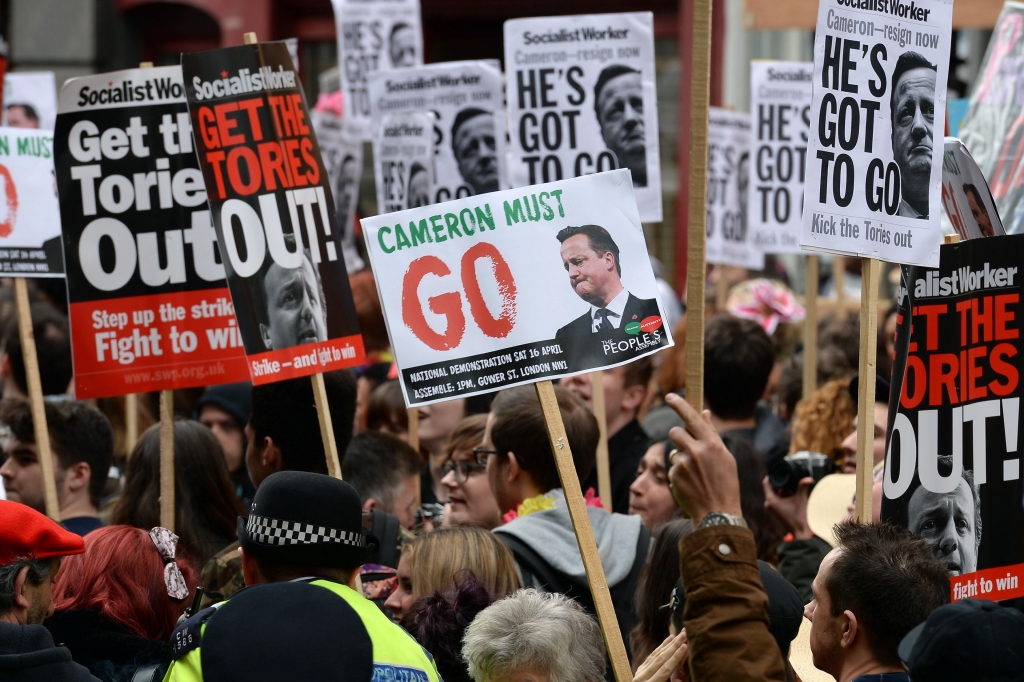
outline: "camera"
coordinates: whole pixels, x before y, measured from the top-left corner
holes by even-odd
[[[769,465],[768,470],[769,482],[774,489],[791,495],[796,492],[800,480],[806,477],[813,478],[815,484],[825,476],[835,472],[836,468],[834,462],[825,454],[807,451],[800,451],[790,456],[776,460]]]
[[[416,524],[420,525],[427,520],[431,520],[436,525],[443,522],[445,509],[444,505],[436,503],[424,503],[420,508],[415,511]]]

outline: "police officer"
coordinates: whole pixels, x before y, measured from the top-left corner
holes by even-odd
[[[199,612],[178,627],[172,637],[173,661],[164,682],[219,682],[236,679],[254,682],[288,679],[334,679],[299,675],[287,665],[311,658],[333,661],[339,657],[336,649],[366,646],[339,634],[333,646],[320,634],[306,638],[297,635],[281,636],[289,628],[274,600],[263,601],[247,595],[251,592],[266,593],[258,586],[267,583],[304,583],[318,591],[308,593],[327,604],[311,610],[300,631],[321,633],[318,624],[324,613],[350,610],[358,617],[369,638],[373,679],[405,679],[414,682],[441,682],[432,660],[422,647],[371,602],[348,586],[353,571],[365,562],[373,548],[363,535],[360,499],[352,485],[325,475],[287,470],[267,477],[257,490],[248,519],[239,518],[238,531],[246,589],[225,602]],[[214,659],[241,665],[243,660],[282,661],[284,666],[244,664],[247,674],[237,678],[230,663],[213,665]],[[239,617],[239,601],[245,594],[245,617]],[[338,670],[336,679],[349,679],[348,671]],[[289,606],[289,618],[296,620],[296,606]],[[228,631],[235,634],[214,637],[215,633]],[[310,604],[309,596],[297,603]]]

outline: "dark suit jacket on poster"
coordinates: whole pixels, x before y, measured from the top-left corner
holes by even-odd
[[[650,348],[605,355],[602,341],[610,340],[620,341],[634,337],[625,332],[624,327],[630,322],[639,322],[650,316],[660,316],[657,299],[640,299],[630,293],[618,328],[592,333],[593,320],[590,310],[556,331],[555,339],[569,355],[570,371],[584,371],[616,362],[626,361],[650,350]],[[665,339],[664,325],[660,332]]]

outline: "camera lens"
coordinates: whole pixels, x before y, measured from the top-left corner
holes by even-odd
[[[774,489],[791,493],[795,493],[800,479],[799,472],[795,471],[793,463],[787,458],[780,458],[772,462],[768,468],[768,474],[769,482]]]

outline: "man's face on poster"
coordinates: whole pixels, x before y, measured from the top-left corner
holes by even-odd
[[[624,73],[608,81],[601,91],[597,101],[598,120],[603,138],[607,147],[616,154],[620,167],[629,168],[634,174],[634,182],[638,184],[636,176],[640,172],[646,180],[646,154],[641,73]]]
[[[410,67],[415,65],[416,47],[415,34],[411,26],[405,26],[394,32],[391,37],[389,48],[390,57],[393,67]]]
[[[937,73],[933,69],[921,67],[906,71],[895,85],[892,134],[894,157],[900,169],[903,183],[927,183],[930,176],[933,152],[934,97]]]
[[[912,494],[908,507],[909,530],[932,543],[934,554],[946,562],[951,577],[977,571],[977,534],[975,500],[972,489],[965,479],[961,479],[960,484],[953,492],[944,494],[934,493],[921,486]]]
[[[983,236],[994,236],[994,230],[986,207],[972,191],[968,191],[966,194],[970,211],[979,228]]]
[[[749,154],[743,154],[738,162],[737,179],[738,194],[741,210],[745,217],[747,212],[748,200],[749,172]]]
[[[304,257],[300,268],[283,268],[275,263],[268,270],[263,282],[267,303],[269,324],[260,324],[261,335],[268,350],[276,350],[326,340],[327,335],[324,306],[321,288],[314,267],[308,258]]]
[[[21,105],[10,105],[7,109],[7,126],[14,128],[39,129],[40,125],[39,120],[31,116],[26,108]]]
[[[467,120],[459,127],[454,140],[454,150],[460,174],[472,187],[475,194],[498,191],[498,170],[496,152],[495,129],[493,118],[490,114],[480,114]]]
[[[610,251],[598,256],[591,246],[588,237],[583,234],[577,234],[565,240],[561,245],[560,254],[574,292],[583,300],[598,307],[604,307],[608,292],[618,288],[620,278],[616,268],[614,254]]]
[[[425,170],[418,170],[409,178],[408,193],[408,208],[415,208],[430,205],[429,190],[429,184],[427,174]]]
[[[350,227],[347,223],[349,219],[349,214],[354,193],[352,188],[358,186],[359,178],[359,169],[353,157],[349,156],[344,159],[340,169],[337,181],[335,201],[336,201],[337,217],[339,224],[343,224],[344,232],[348,231]]]

